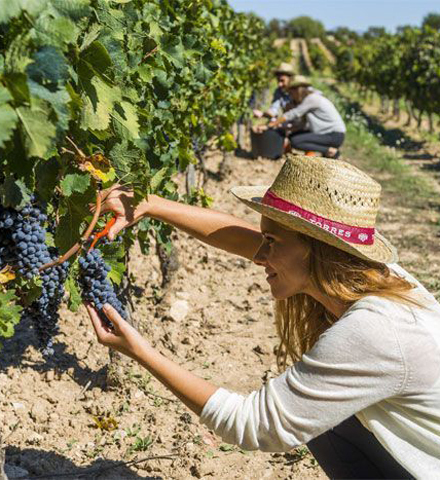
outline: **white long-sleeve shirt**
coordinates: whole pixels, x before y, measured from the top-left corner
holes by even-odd
[[[286,121],[294,121],[304,116],[306,116],[311,132],[318,134],[324,134],[336,132],[343,133],[347,131],[343,120],[333,103],[328,99],[322,95],[316,92],[312,92],[306,96],[302,102],[294,108],[289,110],[283,114]]]
[[[271,380],[259,390],[245,396],[220,388],[210,398],[202,411],[201,420],[225,440],[248,450],[287,451],[312,439],[355,414],[394,458],[409,472],[417,478],[428,479],[440,479],[440,306],[424,288],[402,268],[396,265],[390,265],[395,272],[417,285],[416,291],[424,297],[428,307],[421,309],[379,297],[369,296],[357,302],[332,326],[322,334],[312,349],[280,376]]]

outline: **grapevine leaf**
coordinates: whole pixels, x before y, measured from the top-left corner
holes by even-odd
[[[122,143],[118,143],[111,149],[110,156],[112,163],[119,178],[124,178],[128,182],[134,182],[136,179],[137,173],[132,171],[142,157],[142,153],[139,149],[129,148],[128,143],[125,139]]]
[[[71,311],[76,312],[79,308],[82,303],[81,295],[76,282],[72,275],[69,275],[66,281],[65,286],[66,290],[69,294],[68,306]]]
[[[225,151],[230,152],[237,148],[237,144],[232,134],[230,133],[225,133],[225,134],[219,137],[218,142],[219,146],[225,150]]]
[[[71,196],[74,193],[83,193],[87,190],[90,185],[90,176],[86,174],[78,174],[70,174],[66,175],[64,179],[61,181],[60,185],[63,195],[67,197]]]
[[[88,221],[90,221],[90,211],[88,205],[94,202],[95,198],[95,193],[93,188],[89,188],[84,194],[75,193],[68,197],[64,197],[62,212],[55,234],[55,243],[62,255],[73,246],[80,238],[84,222],[88,216]]]
[[[77,21],[84,17],[88,16],[91,12],[90,4],[90,0],[74,0],[76,1],[68,0],[52,0],[52,6],[61,14],[68,17],[73,20]]]
[[[49,116],[47,111],[38,111],[23,107],[19,107],[16,111],[23,127],[23,134],[26,151],[29,157],[44,157],[48,151],[52,144],[52,140],[55,136],[56,131],[55,127],[48,119]]]
[[[48,45],[61,46],[64,44],[74,43],[79,34],[79,30],[73,21],[63,16],[59,16],[53,19],[53,15],[43,13],[43,14],[38,17],[33,34],[34,37],[37,42],[42,45]]]
[[[9,290],[5,292],[0,292],[0,337],[7,338],[11,337],[14,333],[14,327],[20,320],[20,314],[22,310],[22,307],[18,305],[18,298],[13,290]]]
[[[110,56],[104,45],[98,41],[94,41],[81,53],[80,62],[78,70],[79,75],[84,79],[91,79],[96,74],[105,74],[108,68],[113,64]]]
[[[18,103],[28,103],[30,97],[26,74],[19,72],[11,72],[4,76],[4,79],[8,88],[14,99]]]
[[[48,0],[2,0],[1,4],[0,13],[0,24],[8,22],[12,18],[19,16],[23,10],[27,10],[26,11],[31,14],[35,14],[44,8]]]
[[[47,46],[42,48],[33,55],[33,62],[27,66],[26,71],[30,79],[40,84],[49,86],[65,83],[69,75],[68,68],[63,55],[58,49],[52,46]]]
[[[41,198],[46,201],[49,201],[53,195],[53,193],[58,183],[58,177],[60,169],[60,165],[56,158],[54,157],[46,161],[42,161],[37,165],[36,170],[36,182],[37,190]]]
[[[110,115],[114,107],[114,103],[121,100],[121,90],[117,87],[112,87],[95,75],[91,81],[90,87],[88,90],[88,95],[83,98],[84,106],[82,111],[81,128],[85,130],[89,129],[94,130],[106,130],[110,121]]]
[[[37,83],[30,80],[28,83],[32,95],[48,102],[49,102],[56,114],[58,119],[57,128],[60,131],[64,131],[68,129],[68,125],[70,118],[70,112],[67,104],[72,100],[66,89],[63,88],[55,91],[51,91]]]
[[[87,49],[98,37],[103,27],[97,23],[96,23],[91,26],[89,30],[84,36],[80,49],[81,52]]]
[[[164,167],[156,172],[151,179],[150,183],[151,191],[154,192],[158,189],[160,185],[166,176],[168,169],[168,167]]]
[[[112,282],[118,285],[121,283],[126,267],[124,263],[115,261],[112,259],[108,259],[106,258],[105,260],[107,264],[111,267],[111,271],[108,274],[108,278],[110,278]]]
[[[12,99],[12,97],[9,93],[7,89],[0,85],[0,148],[2,148],[7,140],[10,138],[15,127],[17,120],[17,116],[15,112],[11,106],[6,103]]]
[[[8,283],[8,282],[13,280],[17,277],[16,276],[14,272],[11,268],[10,266],[7,266],[0,270],[0,285]]]
[[[112,115],[115,121],[115,125],[116,129],[119,133],[122,138],[131,139],[139,139],[139,128],[138,117],[136,111],[136,107],[125,101],[123,101],[116,105]]]
[[[0,186],[0,198],[1,204],[7,207],[21,208],[27,203],[28,203],[31,197],[31,193],[25,185],[21,180],[15,180],[12,176],[8,176]]]
[[[115,176],[115,171],[111,166],[109,160],[103,155],[98,153],[88,157],[78,166],[82,171],[89,172],[92,176],[96,180],[104,182],[108,182],[114,180]]]
[[[189,164],[195,164],[197,161],[193,151],[187,148],[183,147],[179,147],[179,166],[182,171],[186,169]]]

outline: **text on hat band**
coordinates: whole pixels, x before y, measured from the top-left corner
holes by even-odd
[[[372,245],[374,242],[375,229],[373,228],[352,226],[330,220],[315,214],[285,200],[268,190],[265,194],[262,201],[264,205],[270,206],[294,216],[299,217],[334,235],[339,237],[349,243],[367,245]]]

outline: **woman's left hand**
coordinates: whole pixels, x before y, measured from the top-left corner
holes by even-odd
[[[87,303],[85,305],[95,331],[99,343],[103,345],[114,349],[136,360],[138,359],[141,351],[148,344],[141,334],[120,316],[116,310],[108,304],[104,305],[103,312],[111,323],[113,327],[113,330],[104,324],[95,308],[91,305]]]

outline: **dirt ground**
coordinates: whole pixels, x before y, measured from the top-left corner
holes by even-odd
[[[154,379],[133,363],[129,363],[122,386],[114,389],[106,389],[107,350],[97,344],[84,310],[74,314],[63,308],[53,359],[46,363],[35,347],[35,339],[29,325],[21,324],[15,337],[7,342],[0,356],[0,425],[6,449],[6,461],[11,478],[70,478],[131,479],[140,478],[173,479],[209,478],[216,479],[248,479],[327,478],[305,447],[285,454],[246,452],[222,442]],[[189,369],[218,385],[243,393],[259,388],[262,382],[276,374],[274,348],[277,342],[273,321],[271,296],[262,269],[245,260],[202,245],[184,234],[176,233],[175,240],[181,265],[166,301],[159,304],[161,273],[155,255],[142,256],[138,250],[133,253],[131,267],[134,276],[136,317],[145,335],[163,353]],[[379,220],[380,229],[401,250],[401,264],[415,274],[436,294],[440,293],[438,232],[439,203],[435,195],[428,204],[386,190],[386,175],[373,173],[384,185],[384,207]],[[280,168],[281,161],[259,160],[231,157],[229,163],[230,171],[222,182],[215,181],[221,158],[217,153],[208,158],[207,166],[211,174],[206,190],[214,199],[214,207],[258,223],[258,216],[233,198],[227,189],[238,184],[268,184]],[[357,162],[368,170],[368,160],[353,146],[348,146],[343,155],[357,155]],[[414,165],[414,170],[425,176],[431,175]],[[120,466],[120,462],[141,461],[137,464]]]

